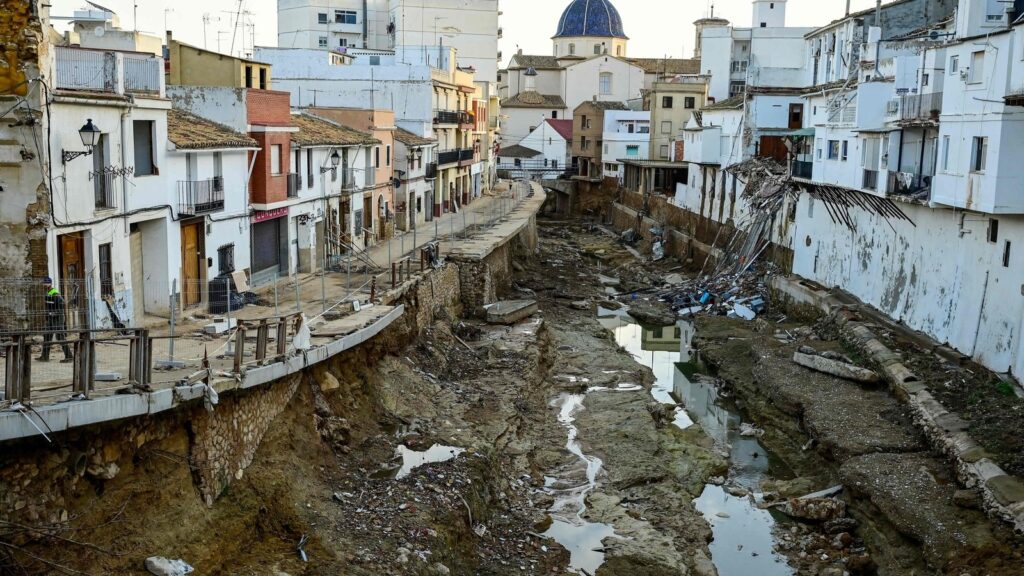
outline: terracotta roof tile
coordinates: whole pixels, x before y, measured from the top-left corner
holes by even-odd
[[[573,120],[569,119],[546,119],[547,123],[551,125],[565,140],[571,142],[573,135]]]
[[[438,143],[436,139],[422,137],[401,128],[397,128],[394,133],[394,139],[408,146],[427,146]]]
[[[562,97],[558,95],[551,95],[541,94],[535,91],[526,91],[518,94],[501,102],[501,107],[506,108],[565,108],[566,106]]]
[[[299,127],[299,132],[292,134],[292,142],[299,146],[352,146],[377,144],[381,142],[368,134],[319,117],[308,114],[300,114],[292,117],[293,123]]]
[[[167,119],[168,125],[168,138],[178,149],[187,150],[221,149],[230,148],[258,148],[258,143],[248,135],[235,131],[228,127],[224,126],[182,110],[172,108],[168,113]]]
[[[678,59],[638,58],[625,58],[626,61],[639,67],[644,69],[646,73],[671,75],[684,74],[700,74],[700,59]]]

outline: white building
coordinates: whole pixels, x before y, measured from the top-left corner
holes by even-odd
[[[80,326],[113,326],[116,320],[128,324],[142,319],[146,302],[161,303],[165,310],[171,298],[171,277],[163,266],[155,282],[147,282],[144,268],[136,265],[148,255],[155,262],[168,261],[174,248],[167,241],[176,214],[167,151],[167,112],[171,104],[164,98],[163,59],[151,55],[56,47],[54,78],[49,156],[53,159],[52,224],[47,233],[48,275],[60,282],[70,307],[69,324]],[[86,149],[78,130],[89,122],[99,133],[95,146]]]
[[[624,175],[623,166],[616,160],[626,158],[643,158],[650,145],[651,133],[651,113],[647,111],[617,110],[607,110],[604,116],[603,142],[604,172],[604,178],[615,178],[622,182]]]
[[[498,169],[509,172],[512,177],[538,179],[555,178],[565,173],[571,164],[571,156],[570,152],[573,132],[573,121],[569,119],[546,119],[518,144],[500,150],[498,156]]]
[[[430,166],[436,161],[437,143],[435,139],[422,137],[400,128],[395,131],[394,137],[397,144],[396,153],[396,172],[401,183],[396,192],[396,212],[399,218],[399,230],[411,230],[419,228],[425,223],[433,219],[432,204],[433,182],[436,178],[436,167],[430,173]]]
[[[278,5],[278,47],[286,48],[332,49],[364,48],[374,50],[395,50],[402,46],[417,46],[424,50],[439,46],[456,48],[458,52],[458,67],[475,69],[478,79],[489,82],[496,82],[499,59],[498,42],[500,37],[498,0],[279,0]]]
[[[696,22],[700,55],[700,73],[710,76],[709,97],[717,101],[741,94],[746,85],[765,87],[805,87],[806,51],[804,36],[813,28],[785,27],[786,0],[753,0],[752,28],[732,27],[725,19],[707,19]]]

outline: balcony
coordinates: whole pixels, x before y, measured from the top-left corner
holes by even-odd
[[[195,216],[217,212],[224,209],[224,185],[222,176],[196,181],[179,181],[177,186],[179,201],[179,214],[184,215]]]
[[[473,124],[472,117],[466,112],[461,111],[439,110],[435,110],[433,123],[436,125],[469,125]]]
[[[746,73],[748,66],[748,60],[735,60],[731,62],[731,73]]]
[[[792,164],[791,175],[794,177],[809,180],[813,179],[813,162],[809,161],[793,161]]]
[[[452,150],[446,150],[438,153],[438,166],[441,167],[458,164],[460,160],[460,150],[456,149]]]
[[[352,168],[339,168],[337,169],[341,179],[341,190],[356,190],[358,186],[355,177],[356,171]]]
[[[862,189],[868,190],[877,191],[878,187],[878,176],[879,174],[877,170],[872,170],[864,169]]]
[[[116,196],[115,192],[120,176],[112,172],[101,172],[90,176],[93,180],[95,207],[98,210],[110,210],[116,208]]]
[[[302,179],[300,174],[294,173],[289,173],[287,176],[287,198],[297,198],[302,187]]]
[[[914,123],[926,122],[937,123],[942,110],[943,92],[925,94],[905,95],[891,101],[887,109],[887,116],[890,120],[899,122]]]
[[[134,94],[163,95],[164,61],[157,56],[67,47],[56,47],[56,69],[55,88],[62,90],[74,90],[120,94]]]
[[[888,193],[892,195],[907,196],[915,196],[927,190],[931,190],[933,175],[921,174],[906,172],[889,172]]]
[[[1015,89],[1012,89],[1004,98],[1005,103],[1009,106],[1024,107],[1024,83],[1023,83]]]

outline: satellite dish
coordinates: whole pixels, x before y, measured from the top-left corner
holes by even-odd
[[[939,32],[936,30],[934,30],[930,32],[929,37],[931,40],[937,40],[939,36]]]
[[[105,34],[105,27],[103,26],[99,26],[95,28],[94,28],[93,32],[96,37],[103,37]]]
[[[394,178],[392,182],[394,188],[400,188],[402,183],[400,179],[398,178]]]

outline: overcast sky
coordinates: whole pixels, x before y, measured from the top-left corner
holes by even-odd
[[[202,46],[204,41],[203,24],[204,13],[211,18],[206,31],[207,47],[217,50],[218,38],[223,52],[231,46],[231,31],[239,0],[95,0],[120,14],[123,28],[134,27],[133,4],[138,4],[138,29],[156,34],[163,30],[165,17],[169,28],[183,41]],[[623,17],[626,32],[630,39],[630,55],[637,57],[692,56],[694,38],[692,22],[708,14],[708,0],[613,0]],[[554,34],[558,19],[569,0],[501,0],[503,36],[502,47],[507,59],[520,46],[526,53],[551,54],[550,37]],[[788,0],[787,23],[793,26],[817,26],[844,15],[845,0]],[[243,0],[244,9],[252,13],[247,19],[254,24],[256,45],[276,45],[276,0]],[[752,12],[750,0],[715,0],[715,15],[727,18],[737,25],[750,26]],[[82,0],[52,0],[53,15],[70,15],[76,7],[85,6]],[[874,0],[851,0],[853,11],[874,6]],[[242,28],[238,28],[239,36],[235,37],[236,53],[240,49]],[[250,45],[253,27],[246,30],[246,46]]]

